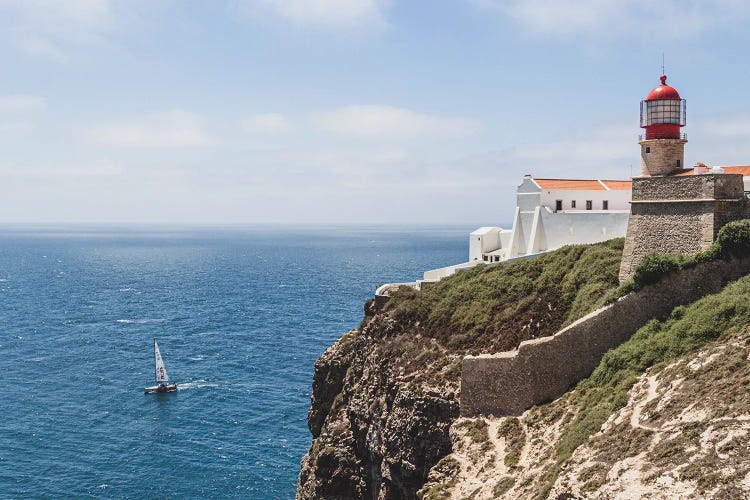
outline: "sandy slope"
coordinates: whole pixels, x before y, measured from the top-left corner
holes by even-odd
[[[554,450],[562,430],[572,420],[575,410],[559,401],[528,411],[518,419],[525,441],[516,467],[508,467],[504,460],[509,452],[507,440],[497,435],[507,418],[459,419],[451,429],[454,452],[443,461],[455,463],[449,474],[431,474],[430,481],[421,492],[427,498],[618,498],[750,498],[750,334],[743,333],[662,368],[655,367],[645,373],[631,389],[627,405],[614,414],[596,434],[564,463],[553,483]]]

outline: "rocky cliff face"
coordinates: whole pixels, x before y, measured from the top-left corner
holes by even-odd
[[[353,331],[343,337],[324,353],[315,365],[312,405],[308,416],[309,426],[314,439],[313,445],[302,462],[297,498],[413,498],[424,482],[431,467],[452,449],[448,431],[452,422],[458,415],[457,382],[455,375],[455,361],[434,342],[423,338],[403,339],[390,327],[387,316],[378,316],[360,331]]]
[[[461,359],[466,353],[510,349],[524,340],[554,333],[561,326],[589,312],[599,298],[617,285],[617,272],[622,240],[602,244],[567,248],[534,260],[461,273],[424,292],[401,290],[385,306],[369,302],[365,307],[365,319],[359,328],[344,335],[319,358],[315,365],[312,400],[308,418],[313,444],[302,461],[297,494],[299,499],[376,498],[382,499],[417,498],[432,472],[441,471],[442,461],[455,448],[450,429],[460,414],[458,398]]]

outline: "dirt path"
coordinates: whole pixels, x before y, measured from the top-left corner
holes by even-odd
[[[659,429],[641,424],[640,419],[643,408],[650,402],[658,397],[657,389],[658,383],[656,380],[656,375],[645,378],[645,380],[648,385],[646,397],[638,403],[634,405],[632,414],[630,419],[630,423],[632,427],[655,432]]]

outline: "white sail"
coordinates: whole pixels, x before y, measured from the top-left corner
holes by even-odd
[[[155,338],[154,343],[155,367],[155,378],[157,383],[163,383],[169,382],[169,378],[162,359],[158,345]]]

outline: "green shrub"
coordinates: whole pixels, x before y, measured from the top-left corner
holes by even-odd
[[[504,460],[505,465],[510,468],[516,467],[519,462],[523,448],[526,442],[526,434],[521,426],[518,418],[514,417],[508,417],[500,426],[497,433],[499,437],[505,438],[506,453]]]
[[[489,441],[488,428],[487,422],[481,418],[464,421],[459,427],[466,429],[468,435],[473,443],[480,444]]]
[[[750,256],[750,219],[743,219],[745,220],[734,221],[727,224],[721,228],[713,245],[696,258],[700,261],[713,260],[719,258],[728,259],[734,257],[740,258]]]
[[[510,490],[515,484],[515,479],[511,476],[505,476],[497,482],[493,489],[493,495],[498,497],[504,494]]]
[[[600,300],[598,306],[601,307],[616,302],[620,298],[636,290],[636,286],[634,281],[632,277],[631,277],[616,288],[608,290],[608,291]]]
[[[645,256],[635,270],[633,277],[633,281],[637,290],[647,285],[656,283],[664,276],[679,270],[688,259],[686,256],[666,254],[650,253]]]

